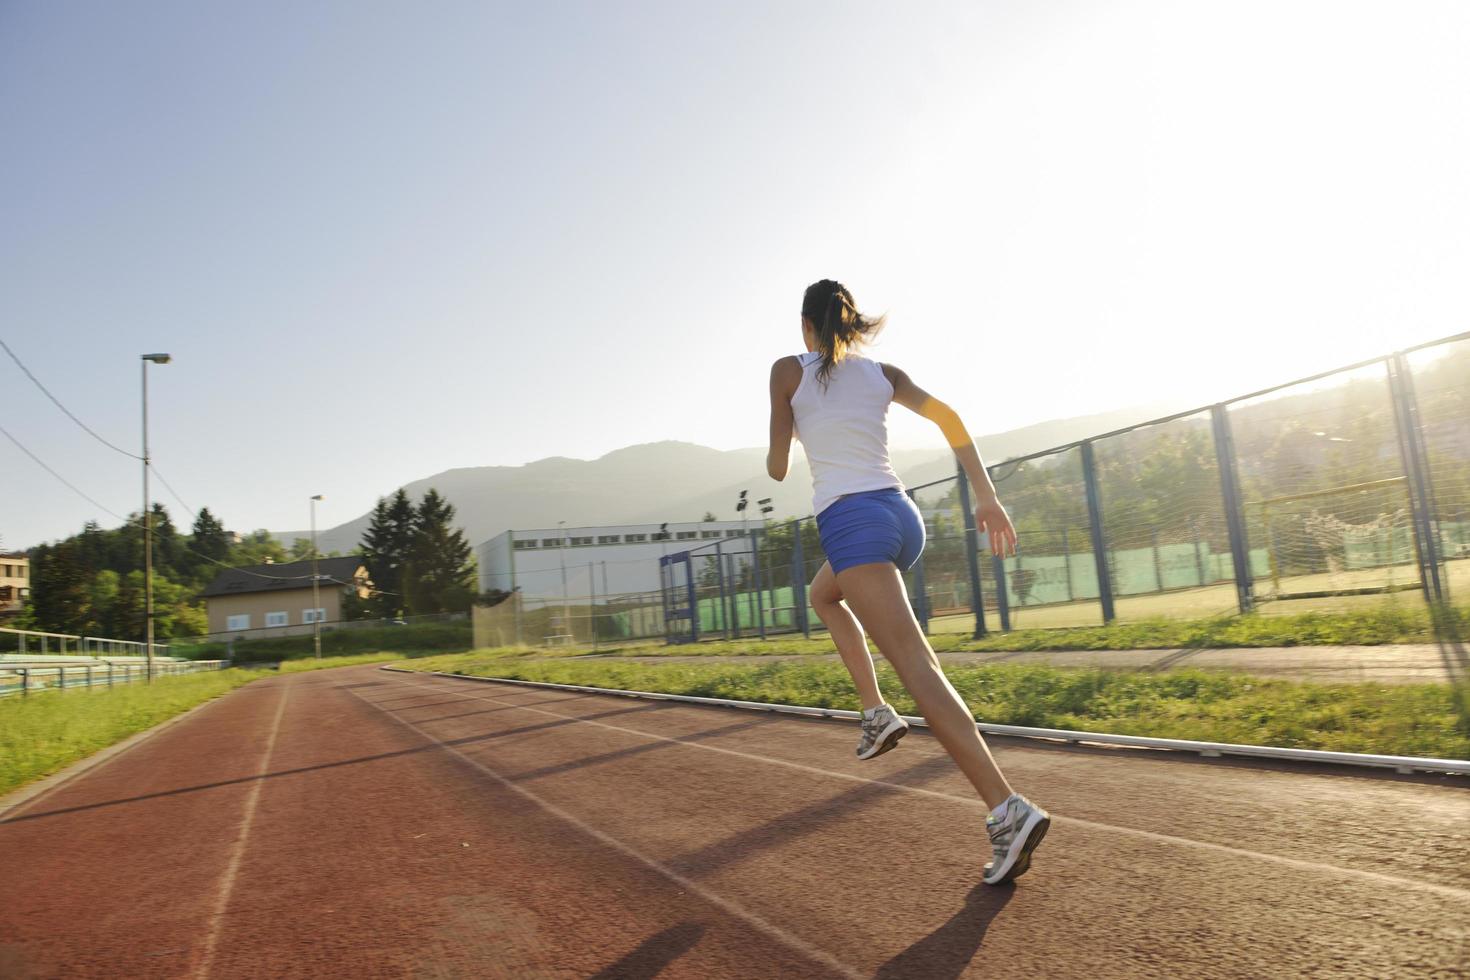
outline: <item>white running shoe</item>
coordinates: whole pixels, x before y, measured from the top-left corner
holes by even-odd
[[[874,709],[864,711],[861,720],[862,734],[857,750],[858,760],[866,760],[877,756],[895,747],[903,736],[908,732],[909,726],[889,705],[884,704]]]
[[[1041,842],[1049,828],[1050,820],[1049,814],[1019,794],[1012,794],[1006,801],[1005,817],[997,820],[993,814],[987,817],[986,829],[993,848],[994,859],[983,867],[983,881],[987,884],[996,885],[1019,877],[1029,869],[1031,853]]]

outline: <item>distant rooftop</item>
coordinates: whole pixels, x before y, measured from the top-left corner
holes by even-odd
[[[313,563],[310,559],[296,562],[256,565],[222,570],[201,594],[206,597],[290,590],[308,588],[312,585]],[[364,566],[363,558],[356,556],[330,558],[320,558],[317,563],[323,583],[351,586],[357,571]]]

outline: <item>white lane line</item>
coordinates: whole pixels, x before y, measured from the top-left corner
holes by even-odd
[[[842,962],[825,951],[719,895],[697,882],[682,875],[516,783],[512,782],[491,768],[388,709],[380,708],[373,702],[352,689],[352,694],[396,721],[464,761],[502,786],[535,804],[547,812],[601,843],[634,860],[666,878],[683,890],[693,894],[802,955],[827,967],[842,976],[857,980],[868,975]]]
[[[1370,870],[1356,869],[1255,851],[1080,818],[1060,816],[1053,812],[1052,819],[1057,822],[1158,843],[1176,845],[1233,857],[1251,859],[1307,872],[1324,873],[1379,885],[1388,885],[1421,891],[1461,901],[1470,900],[1470,889],[1413,880]],[[860,783],[882,785],[901,792],[953,801],[983,809],[983,803],[974,797],[958,795],[844,773],[699,742],[692,742],[595,720],[583,719],[535,707],[516,705],[499,698],[462,694],[464,698],[508,705],[521,710],[572,720],[606,729],[800,771]],[[411,685],[424,690],[443,690],[440,685]]]
[[[225,916],[236,882],[251,831],[265,777],[268,773],[289,692],[289,686],[283,683],[280,700],[270,730],[261,762],[259,773],[246,796],[242,823],[228,864],[219,884],[214,909],[211,916],[200,963],[194,974],[200,978],[207,978],[210,974],[217,945],[224,923]]]

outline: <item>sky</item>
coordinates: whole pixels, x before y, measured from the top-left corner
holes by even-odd
[[[798,309],[807,283],[837,277],[889,325],[873,352],[958,409],[976,434],[1137,404],[1194,406],[1467,329],[1470,286],[1470,4],[1344,0],[862,3],[132,2],[0,2],[0,337],[71,411],[113,444],[139,451],[139,354],[168,351],[174,362],[150,369],[150,449],[170,488],[153,495],[174,511],[207,506],[233,528],[303,529],[315,493],[322,528],[350,520],[400,485],[452,467],[520,464],[549,456],[593,458],[627,445],[675,438],[727,450],[765,444],[770,363],[800,349]],[[23,548],[138,509],[139,463],[92,440],[0,355],[1,426],[101,506],[85,501],[0,438],[0,547]],[[939,433],[916,418],[894,418],[895,444],[943,448]]]

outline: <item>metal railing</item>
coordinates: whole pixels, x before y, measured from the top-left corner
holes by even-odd
[[[147,644],[143,642],[11,628],[0,628],[0,657],[10,654],[22,656],[78,655],[92,657],[108,654],[139,656],[147,656]],[[169,644],[154,642],[154,657],[169,656]]]
[[[28,662],[0,660],[0,697],[12,695],[26,696],[40,691],[61,691],[102,687],[111,688],[118,685],[148,680],[147,663],[104,660],[80,663],[74,661],[46,663],[35,660]],[[154,679],[220,670],[229,665],[227,660],[196,661],[160,660],[155,658],[153,669]]]

